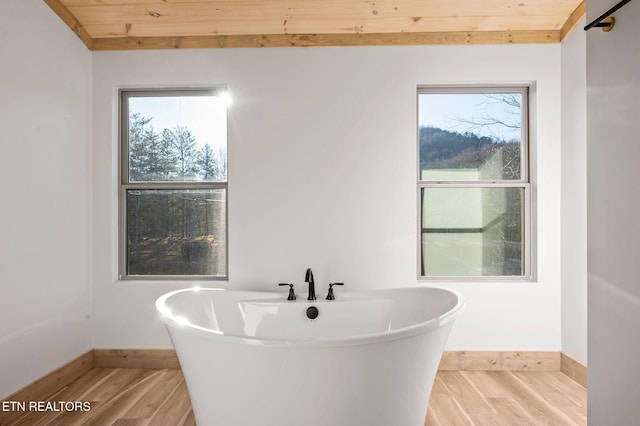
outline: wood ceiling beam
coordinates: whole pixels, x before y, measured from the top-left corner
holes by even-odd
[[[560,41],[563,41],[567,37],[580,21],[586,14],[586,0],[583,0],[571,14],[560,30]]]
[[[81,40],[86,45],[89,50],[93,50],[93,39],[76,18],[60,0],[44,0],[44,1]]]
[[[131,37],[99,38],[93,40],[93,50],[99,51],[106,50],[132,50],[198,48],[285,47],[338,46],[388,46],[411,45],[453,45],[496,44],[547,43],[557,43],[561,40],[559,30],[543,31],[533,31],[496,31],[474,32],[440,32],[418,33],[388,33],[374,34],[370,33],[348,34],[281,34],[259,35],[204,36],[166,37]]]
[[[339,17],[321,22],[317,21],[299,20],[294,18],[285,20],[246,16],[239,20],[226,20],[183,23],[172,23],[160,20],[153,22],[118,22],[98,24],[87,22],[81,19],[86,30],[95,38],[122,37],[158,37],[169,36],[178,37],[195,36],[289,34],[352,34],[409,33],[472,32],[500,32],[560,30],[567,17],[549,17],[531,16],[517,25],[511,17],[502,16],[486,17],[461,17],[446,19],[434,17],[425,17],[418,19],[402,17],[391,19],[376,18],[362,19],[347,19]]]

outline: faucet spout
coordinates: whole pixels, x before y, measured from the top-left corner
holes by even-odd
[[[310,267],[306,271],[305,278],[305,282],[309,284],[309,294],[307,300],[316,300],[315,287],[313,273]]]

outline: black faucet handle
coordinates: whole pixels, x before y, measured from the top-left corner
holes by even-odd
[[[334,296],[333,286],[337,285],[342,286],[345,284],[343,283],[330,283],[329,285],[329,289],[328,294],[326,298],[326,300],[335,300],[335,294]]]
[[[277,285],[282,286],[289,286],[289,292],[287,300],[296,300],[296,298],[293,287],[293,284],[287,283],[280,283]]]

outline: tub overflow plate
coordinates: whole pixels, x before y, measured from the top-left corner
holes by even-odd
[[[306,312],[306,316],[310,319],[312,319],[312,320],[317,318],[319,314],[319,312],[318,308],[314,306],[311,306],[307,308]]]

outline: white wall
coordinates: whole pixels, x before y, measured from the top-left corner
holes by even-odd
[[[91,309],[90,232],[90,126],[91,54],[70,30],[41,0],[0,0],[0,176],[3,197],[0,203],[0,399],[91,349],[90,313]]]
[[[448,345],[448,350],[560,350],[560,170],[561,144],[560,45],[545,45],[340,48],[292,48],[114,52],[95,52],[93,58],[93,186],[94,348],[170,347],[169,339],[154,313],[153,301],[165,291],[194,283],[118,282],[117,272],[117,87],[226,83],[234,99],[229,115],[229,283],[213,283],[228,288],[276,289],[277,282],[294,282],[298,292],[304,292],[304,270],[313,267],[318,289],[325,291],[327,281],[345,281],[347,290],[417,285],[416,92],[417,84],[535,82],[534,92],[532,157],[538,161],[533,190],[537,201],[537,283],[441,283],[462,291],[468,299],[468,310],[455,326]]]
[[[586,168],[586,45],[585,20],[583,19],[561,45],[562,94],[562,179],[561,210],[562,306],[562,351],[569,356],[587,365],[587,269]]]
[[[638,364],[640,349],[640,284],[638,243],[640,239],[640,142],[640,47],[640,2],[631,2],[615,13],[616,23],[612,31],[605,33],[596,28],[587,33],[587,106],[588,176],[588,334],[589,384],[588,409],[589,423],[593,425],[637,425],[640,414],[637,389],[640,382],[640,368]],[[613,0],[594,0],[588,2],[587,19],[594,19],[615,4]]]

